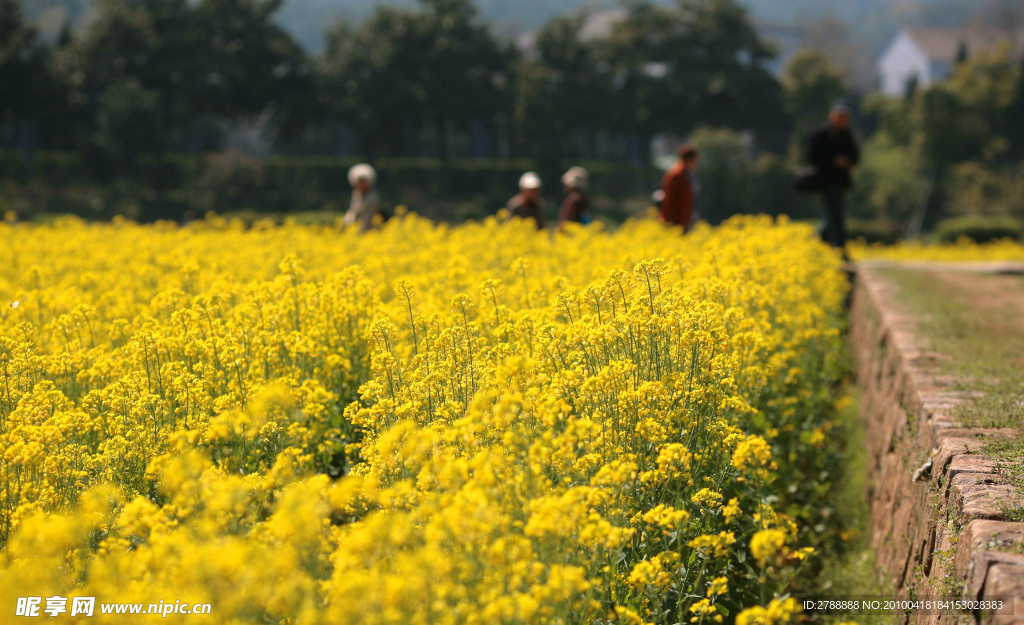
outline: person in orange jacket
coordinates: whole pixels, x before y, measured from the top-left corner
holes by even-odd
[[[675,165],[666,172],[662,182],[663,197],[660,214],[663,221],[672,225],[681,225],[687,233],[692,227],[695,220],[697,200],[699,193],[699,183],[695,174],[697,168],[699,156],[698,152],[693,146],[685,145],[679,149],[679,159]]]

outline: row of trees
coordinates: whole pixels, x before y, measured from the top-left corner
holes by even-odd
[[[1024,85],[1024,59],[1006,48],[992,52],[982,52],[962,58],[949,79],[911,92],[903,99],[892,99],[878,94],[850,100],[856,109],[857,129],[864,139],[862,162],[856,173],[856,185],[849,203],[856,235],[872,239],[889,240],[930,230],[947,217],[972,217],[952,231],[988,232],[994,236],[1019,234],[1024,217]],[[804,138],[819,121],[823,104],[848,93],[843,73],[822,55],[805,50],[792,56],[781,79],[787,112],[795,127],[787,153],[752,156],[739,135],[727,129],[699,129],[690,138],[707,155],[700,174],[706,190],[704,204],[717,220],[737,212],[785,212],[798,216],[812,216],[816,209],[813,198],[795,197],[789,185],[792,169],[800,159]]]
[[[309,109],[314,80],[309,61],[297,44],[269,19],[281,3],[240,0],[97,0],[95,16],[86,30],[73,34],[66,28],[53,47],[42,43],[34,27],[24,21],[18,0],[0,0],[0,41],[6,41],[0,54],[0,113],[6,121],[41,129],[37,141],[45,147],[88,151],[114,172],[130,170],[136,155],[212,147],[200,143],[214,135],[202,131],[203,124],[215,125],[273,110],[284,127],[294,126]]]
[[[863,104],[864,113],[878,125],[865,147],[865,162],[859,177],[858,204],[864,208],[865,216],[907,225],[913,233],[944,215],[967,215],[1024,219],[1024,113],[1024,59],[1015,58],[1008,47],[996,52],[983,52],[961,60],[948,80],[913,92],[901,101],[874,96]]]
[[[272,19],[283,0],[95,0],[95,16],[82,32],[65,32],[54,45],[46,45],[22,15],[18,0],[0,0],[0,113],[11,138],[29,122],[35,130],[34,143],[48,147],[88,151],[111,172],[127,171],[137,156],[216,149],[231,130],[247,124],[272,133],[276,151],[336,152],[340,145],[366,156],[523,156],[542,159],[605,156],[645,158],[650,136],[663,131],[684,136],[701,124],[753,131],[761,145],[781,150],[795,119],[787,113],[783,88],[766,67],[775,53],[758,35],[745,10],[734,0],[679,0],[671,6],[638,1],[605,32],[586,36],[587,14],[558,18],[536,32],[532,47],[501,40],[478,17],[473,0],[421,0],[413,10],[382,7],[360,25],[338,24],[328,30],[326,52],[311,58]]]
[[[705,215],[717,220],[735,212],[787,212],[812,215],[814,207],[791,193],[789,178],[805,137],[835,98],[849,96],[844,74],[823,55],[807,51],[793,55],[779,79],[766,68],[774,54],[736,0],[677,0],[671,5],[639,1],[599,29],[586,13],[557,18],[534,33],[530,45],[501,40],[479,19],[472,0],[420,0],[414,9],[380,8],[359,26],[341,23],[330,28],[325,53],[312,57],[272,20],[282,0],[95,0],[95,16],[82,32],[66,32],[48,44],[23,17],[18,0],[0,0],[0,143],[30,152],[34,146],[78,153],[96,182],[133,179],[166,205],[165,186],[195,186],[208,179],[229,190],[238,176],[215,161],[194,180],[176,179],[158,164],[172,154],[215,152],[237,143],[251,153],[357,154],[372,159],[400,156],[432,156],[444,162],[455,156],[527,157],[550,179],[567,159],[587,158],[648,160],[650,138],[658,132],[691,137],[704,151]],[[1006,52],[965,58],[950,80],[894,101],[875,96],[859,102],[858,126],[868,137],[851,207],[857,216],[904,227],[946,214],[969,213],[1024,216],[1024,66]],[[485,203],[496,203],[508,190],[506,181],[487,195]],[[264,183],[254,184],[252,197],[265,196]],[[437,193],[452,196],[451,183]],[[258,161],[241,169],[259,171]]]

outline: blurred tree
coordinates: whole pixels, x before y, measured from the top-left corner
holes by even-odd
[[[941,170],[957,162],[978,159],[994,162],[1005,162],[1010,149],[1010,142],[1020,121],[1011,114],[1020,89],[1021,67],[1010,59],[1008,50],[995,54],[980,52],[957,66],[952,76],[946,81],[921,92],[914,102],[923,156]]]
[[[143,148],[157,154],[171,147],[185,145],[198,116],[209,115],[226,122],[273,107],[285,119],[310,100],[312,84],[302,51],[271,19],[281,0],[97,0],[95,14],[87,29],[60,54],[60,69],[73,90],[72,101],[96,115],[101,108],[99,97],[114,86],[134,78],[140,89],[157,94],[156,111],[162,123],[162,132]]]
[[[941,169],[958,162],[969,159],[981,153],[989,135],[989,127],[987,122],[973,111],[952,91],[944,85],[930,88],[920,93],[916,100],[917,127],[920,134],[920,148],[922,156],[935,167]]]
[[[351,122],[356,129],[362,153],[372,160],[376,156],[402,153],[403,130],[411,127],[418,129],[423,122],[418,104],[429,96],[415,84],[417,69],[417,38],[415,33],[417,17],[413,12],[381,7],[357,29],[353,29],[343,22],[328,32],[325,53],[317,72],[321,102],[331,114]]]
[[[46,88],[46,48],[39,42],[38,31],[25,21],[19,0],[0,0],[0,121],[9,122],[16,118],[31,116],[42,101]]]
[[[22,154],[22,176],[25,181],[33,176],[35,151],[40,144],[63,146],[69,123],[67,95],[55,77],[52,64],[52,50],[43,44],[36,28],[25,21],[19,0],[0,0],[0,138],[8,133],[12,143]]]
[[[592,41],[581,41],[580,31],[588,16],[585,11],[575,15],[553,19],[536,33],[535,57],[523,59],[518,65],[514,119],[520,145],[543,163],[542,169],[553,170],[561,166],[561,161],[568,156],[579,157],[591,150],[571,150],[567,143],[572,137],[580,137],[585,141],[590,140],[596,130],[610,126],[607,110],[611,97],[610,77],[605,63],[599,58],[596,44]],[[544,171],[549,177],[555,171]]]
[[[965,40],[961,40],[958,45],[956,56],[954,63],[955,65],[959,65],[967,60],[969,56],[969,50],[967,44]]]
[[[876,93],[866,97],[861,101],[860,112],[868,121],[870,125],[875,126],[878,132],[885,133],[890,141],[901,146],[910,146],[917,138],[917,122],[913,100],[908,100],[891,98],[880,93]]]
[[[161,143],[163,139],[163,128],[160,95],[157,91],[144,87],[139,79],[131,77],[115,81],[99,95],[97,104],[96,129],[93,140],[101,153],[118,172],[131,173],[137,169],[136,155],[153,151],[153,146]]]
[[[1009,143],[1009,149],[1007,155],[1010,160],[1024,161],[1024,123],[1019,122],[1024,119],[1024,57],[1022,57],[1017,68],[1017,76],[1015,93],[1006,111],[1006,119],[1011,122],[1006,128],[1006,138]]]
[[[299,123],[313,100],[313,83],[309,65],[301,47],[273,21],[274,13],[280,9],[284,0],[199,0],[189,18],[195,25],[189,39],[199,40],[203,52],[198,69],[205,85],[198,95],[197,109],[228,119],[255,115],[270,107],[276,114],[278,123],[290,127]]]
[[[327,48],[320,72],[322,98],[333,113],[354,123],[363,137],[363,152],[369,156],[400,152],[404,144],[415,143],[421,129],[427,127],[434,132],[436,154],[446,163],[452,152],[453,135],[475,121],[492,125],[497,114],[511,112],[510,100],[512,51],[498,43],[487,25],[480,22],[472,0],[420,0],[419,10],[401,10],[381,7],[356,30],[342,24],[328,33]]]
[[[168,122],[175,114],[186,115],[192,112],[201,54],[199,39],[192,36],[194,25],[189,19],[191,10],[186,0],[97,0],[94,16],[87,29],[74,38],[59,56],[59,67],[72,89],[72,102],[95,113],[100,95],[112,85],[129,78],[136,78],[145,88],[156,90],[164,100],[160,105],[168,111]]]
[[[925,89],[920,89],[908,99],[900,100],[874,96],[865,101],[864,111],[878,120],[879,132],[866,146],[854,203],[862,206],[870,216],[904,219],[917,198],[910,229],[938,220],[944,214],[1016,214],[1012,191],[1020,188],[1019,171],[1012,166],[1024,152],[1020,120],[1024,105],[1024,79],[1021,64],[1012,60],[1007,49],[994,53],[979,52],[959,63],[949,79]]]
[[[203,211],[245,210],[258,205],[261,197],[266,195],[266,166],[264,162],[237,151],[230,150],[223,153],[209,154],[204,157],[205,165],[201,174],[195,182],[196,205]]]
[[[927,189],[922,159],[918,151],[907,145],[902,145],[894,141],[885,131],[877,133],[863,145],[861,165],[857,169],[857,183],[850,197],[850,214],[853,218],[908,224],[912,215],[923,200]]]
[[[954,73],[943,86],[958,100],[970,118],[968,122],[978,135],[973,138],[975,143],[981,146],[979,154],[984,159],[1005,161],[1009,147],[1009,139],[1021,124],[1021,118],[1013,116],[1012,108],[1021,91],[1022,77],[1022,66],[1012,58],[1010,49],[1005,47],[995,53],[981,51],[959,65]]]
[[[425,111],[440,138],[439,155],[444,161],[451,155],[452,131],[473,118],[492,120],[500,112],[510,112],[510,64],[512,60],[511,50],[500,45],[492,34],[490,27],[479,20],[474,0],[420,0],[425,14],[420,20],[423,61],[419,73],[423,90],[426,94]]]
[[[699,166],[696,174],[700,184],[700,193],[698,199],[698,209],[702,218],[712,224],[717,224],[735,214],[760,212],[766,209],[758,204],[756,187],[757,177],[751,155],[751,144],[739,132],[725,128],[702,127],[692,133],[690,141],[700,152]]]
[[[838,69],[845,83],[856,92],[861,93],[869,92],[876,89],[878,79],[874,61],[865,51],[860,42],[851,39],[849,23],[829,14],[803,25],[800,45],[801,49],[814,51],[824,56]]]
[[[660,131],[686,135],[698,124],[751,130],[762,133],[785,127],[782,88],[765,66],[774,56],[774,50],[759,38],[746,10],[734,0],[678,0],[668,7],[641,0],[630,7],[628,18],[613,28],[608,45],[608,57],[611,62],[617,92],[619,123],[647,138]]]
[[[802,50],[793,55],[787,63],[782,79],[785,95],[786,109],[793,119],[797,136],[803,141],[814,128],[822,124],[832,103],[846,94],[847,90],[840,72],[827,57],[820,53],[810,50]]]
[[[1018,163],[1013,166],[993,167],[977,162],[964,162],[951,167],[947,188],[949,213],[959,215],[1002,216],[1024,219],[1024,163]]]

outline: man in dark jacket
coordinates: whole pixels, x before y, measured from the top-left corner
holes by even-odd
[[[828,123],[814,132],[809,141],[808,159],[817,172],[822,190],[825,218],[822,227],[822,238],[833,247],[845,249],[846,235],[844,220],[844,192],[852,187],[852,178],[851,173],[859,161],[860,153],[855,139],[850,129],[850,109],[844,104],[836,104],[831,109]]]

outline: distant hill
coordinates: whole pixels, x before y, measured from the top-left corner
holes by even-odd
[[[831,16],[849,24],[851,37],[870,57],[876,57],[901,26],[913,24],[956,25],[983,11],[983,6],[1007,0],[741,0],[770,37],[773,32],[791,39],[793,32],[826,16]],[[341,19],[356,23],[369,16],[377,5],[414,6],[416,0],[286,0],[276,19],[311,52],[322,50],[324,30]],[[477,0],[482,16],[495,23],[496,32],[506,35],[532,29],[557,15],[574,12],[585,6],[597,8],[616,5],[615,0]],[[65,18],[74,24],[81,25],[87,18],[91,0],[22,0],[29,15],[38,20],[52,36]]]

